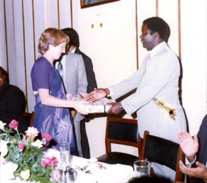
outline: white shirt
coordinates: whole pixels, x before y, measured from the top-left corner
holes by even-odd
[[[185,162],[186,166],[191,167],[192,165],[193,164],[194,164],[197,158],[197,156],[195,156],[194,160],[191,162],[188,161],[187,157],[185,157]],[[207,161],[206,163],[206,168],[207,166]]]
[[[75,53],[76,47],[74,49],[69,52],[74,53]]]

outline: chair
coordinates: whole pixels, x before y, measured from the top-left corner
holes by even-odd
[[[35,115],[34,110],[31,115],[30,123],[30,127],[32,127],[33,126],[34,116]]]
[[[26,121],[28,125],[28,126],[32,127],[33,125],[34,116],[34,112],[30,113],[25,112],[24,111],[23,116]]]
[[[103,155],[97,158],[98,160],[99,161],[111,164],[117,164],[117,163],[134,166],[133,165],[134,161],[138,160],[139,152],[141,153],[141,144],[142,140],[138,135],[138,133],[137,120],[131,119],[122,118],[114,117],[107,116],[106,132],[105,137],[105,142],[106,154]],[[111,149],[111,145],[112,143],[117,144],[119,144],[131,146],[138,148],[138,156],[131,155],[126,153],[118,152],[112,152]]]
[[[151,135],[150,135],[148,131],[145,131],[144,134],[143,142],[142,143],[142,148],[140,156],[140,159],[146,159],[150,161],[158,163],[166,166],[176,171],[175,180],[173,181],[183,181],[183,175],[179,168],[179,161],[184,159],[184,154],[181,149],[178,143],[173,142],[169,140],[158,137]]]

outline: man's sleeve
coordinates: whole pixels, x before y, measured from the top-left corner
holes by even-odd
[[[87,79],[86,72],[82,56],[80,56],[78,62],[78,93],[87,93],[87,88],[88,84]]]

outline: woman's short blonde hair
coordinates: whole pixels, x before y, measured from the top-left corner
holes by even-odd
[[[39,53],[43,54],[49,49],[49,45],[57,46],[58,45],[62,43],[66,43],[66,46],[69,42],[69,37],[62,32],[62,31],[55,28],[47,28],[41,35],[39,39],[38,49]]]

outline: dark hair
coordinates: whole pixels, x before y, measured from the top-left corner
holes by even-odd
[[[146,176],[134,178],[128,181],[130,182],[127,183],[171,183],[171,180],[170,179],[165,177],[157,176],[153,175],[155,176],[149,177],[151,176]]]
[[[9,83],[8,72],[7,74],[6,70],[2,69],[4,68],[0,66],[0,70],[2,73],[4,77],[5,75],[5,80],[8,84]]]
[[[67,36],[61,31],[55,28],[49,28],[45,30],[41,35],[39,39],[38,50],[41,54],[43,54],[49,49],[49,45],[57,46],[58,45],[65,42],[67,45],[69,41],[69,37]]]
[[[62,31],[62,32],[67,35],[70,39],[69,45],[71,46],[72,45],[76,47],[79,47],[80,46],[79,37],[78,33],[72,28],[65,28],[60,30]]]
[[[167,43],[170,35],[170,28],[169,26],[162,18],[158,17],[152,17],[150,18],[149,18],[143,21],[143,24],[146,24],[148,28],[151,32],[152,35],[155,32],[157,32],[162,40],[166,41]]]

